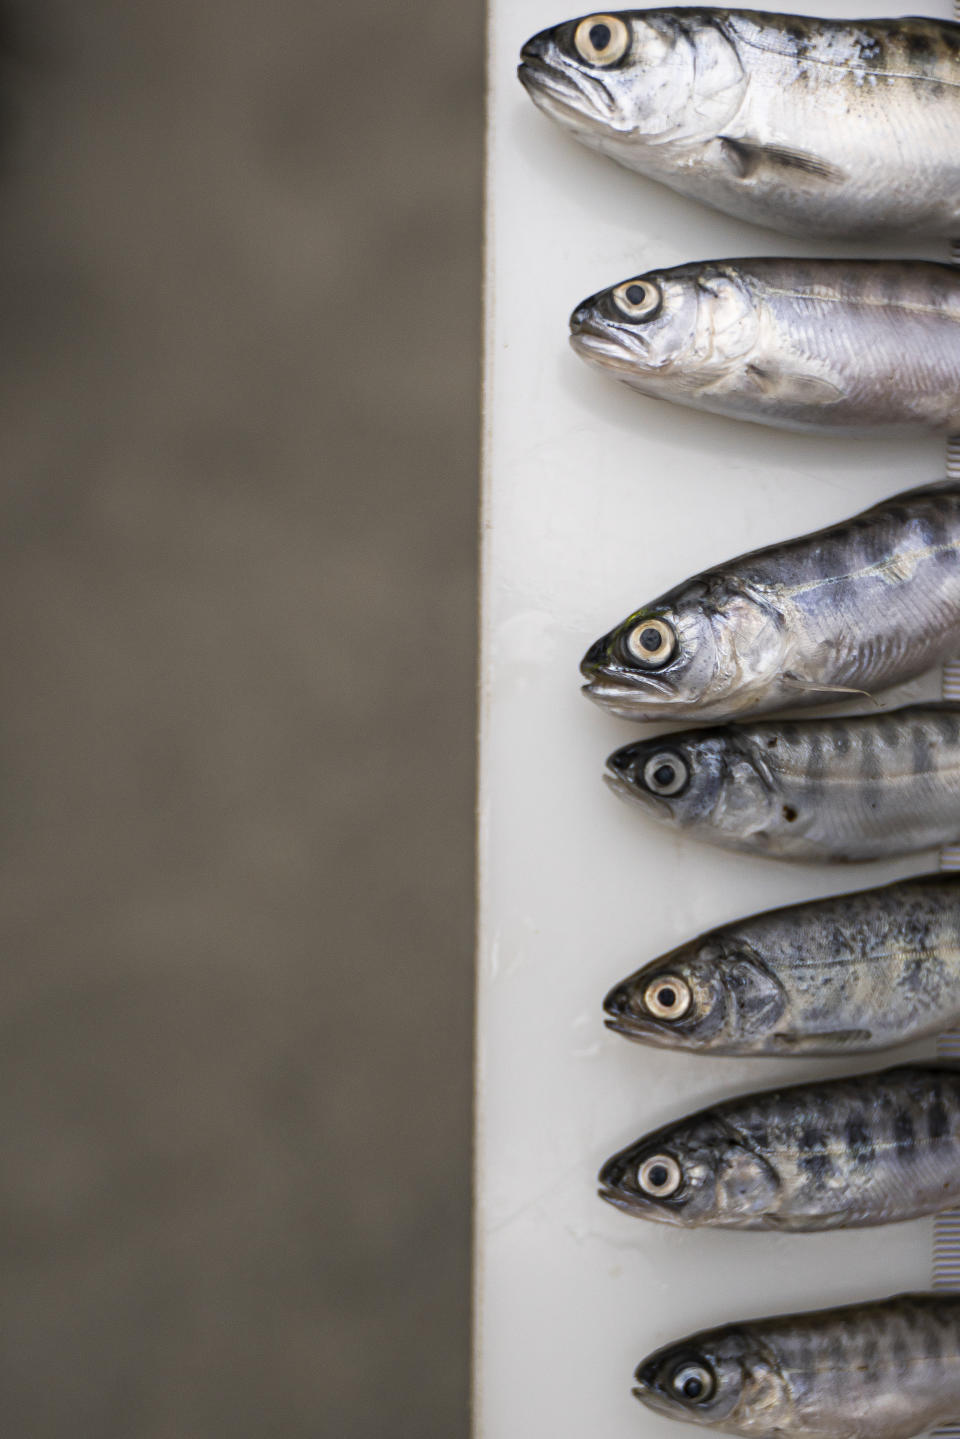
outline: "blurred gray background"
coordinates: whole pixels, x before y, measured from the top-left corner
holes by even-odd
[[[478,0],[367,1],[344,9],[311,0],[6,0],[0,231],[2,559],[0,1145],[0,1405],[3,1433],[26,1439],[323,1436],[455,1439],[467,1432],[474,620],[479,314],[482,11]]]

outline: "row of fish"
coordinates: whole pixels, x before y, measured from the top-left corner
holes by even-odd
[[[830,862],[870,860],[941,846],[960,840],[960,706],[932,703],[842,717],[747,721],[743,717],[861,695],[867,697],[920,674],[956,650],[960,623],[960,483],[949,482],[896,496],[837,527],[736,559],[694,577],[637,610],[589,649],[582,663],[586,694],[618,714],[643,720],[684,718],[737,719],[737,723],[682,731],[626,744],[609,757],[607,779],[613,790],[642,804],[651,817],[724,848],[797,861]]]
[[[737,216],[800,234],[877,235],[895,231],[960,236],[960,25],[931,19],[844,21],[720,9],[661,9],[589,16],[545,30],[524,45],[518,75],[537,106],[576,138],[635,170]],[[799,429],[851,430],[919,425],[950,430],[960,429],[960,276],[948,266],[918,262],[783,259],[716,260],[643,273],[593,295],[571,314],[571,343],[583,358],[647,395],[733,417]]]
[[[793,1087],[730,1100],[660,1129],[613,1156],[601,1171],[602,1197],[632,1214],[679,1227],[717,1226],[793,1233],[876,1225],[937,1212],[960,1202],[960,1069],[914,1065],[851,1078]],[[634,1395],[655,1412],[748,1436],[792,1435],[823,1439],[906,1439],[960,1414],[960,1296],[914,1295],[846,1308],[730,1324],[666,1346],[639,1364]]]
[[[957,651],[960,628],[960,484],[949,481],[900,494],[841,524],[716,565],[641,606],[589,648],[581,667],[587,696],[617,715],[642,722],[697,720],[702,726],[624,745],[607,760],[607,783],[660,822],[728,849],[800,862],[871,861],[960,841],[960,705],[916,704],[883,712],[871,697],[929,671]],[[523,46],[519,77],[538,108],[582,142],[646,176],[736,216],[802,235],[960,237],[960,25],[928,19],[846,21],[701,8],[593,14],[546,29]],[[909,426],[960,432],[960,271],[925,261],[770,259],[713,260],[642,272],[588,297],[570,316],[571,346],[583,359],[645,395],[741,420],[826,433]],[[930,875],[752,916],[711,930],[644,965],[612,989],[603,1004],[609,1029],[641,1044],[710,1055],[817,1057],[871,1052],[935,1034],[960,1021],[960,876]],[[630,1214],[670,1225],[798,1233],[887,1224],[960,1206],[960,1068],[926,1063],[740,1096],[660,1127],[615,1154],[600,1171],[600,1197]],[[637,1367],[635,1395],[653,1411],[748,1436],[787,1435],[834,1439],[902,1439],[960,1415],[960,1298],[914,1295],[841,1309],[726,1325],[660,1349]],[[778,713],[858,697],[875,705],[861,715],[778,719]]]

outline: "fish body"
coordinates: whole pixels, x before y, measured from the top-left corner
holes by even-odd
[[[911,1439],[936,1425],[960,1418],[960,1297],[943,1294],[905,1294],[883,1300],[830,1309],[740,1322],[705,1331],[659,1349],[636,1368],[634,1396],[655,1413],[754,1439],[775,1435],[788,1439]]]
[[[691,578],[637,610],[592,646],[581,664],[585,694],[615,713],[635,720],[720,719],[828,702],[852,691],[874,692],[915,677],[960,649],[960,482],[949,481],[896,495],[841,524],[734,559]]]
[[[678,8],[619,12],[566,22],[534,36],[522,50],[519,77],[537,107],[582,142],[632,169],[734,216],[795,234],[873,237],[886,233],[911,232],[947,237],[960,232],[960,24],[923,17],[855,21],[708,8]]]
[[[608,758],[607,783],[619,794],[638,801],[655,817],[699,839],[731,849],[792,861],[837,862],[872,860],[937,847],[960,840],[960,705],[927,704],[867,715],[786,721],[765,721],[676,732],[623,746]]]
[[[638,1217],[685,1228],[712,1227],[797,1232],[872,1226],[911,1219],[948,1209],[960,1201],[960,1071],[931,1064],[898,1067],[881,1072],[790,1087],[732,1099],[665,1126],[614,1155],[600,1172],[601,1198]]]
[[[698,262],[645,273],[587,298],[570,318],[571,345],[582,358],[645,395],[730,417],[789,429],[839,431],[923,428],[960,431],[960,272],[950,266],[921,261],[769,258]]]
[[[931,874],[871,889],[776,909],[715,928],[646,965],[613,988],[604,1001],[608,1027],[630,1039],[662,1047],[714,1055],[798,1057],[852,1054],[904,1043],[951,1028],[960,1018],[960,875]]]

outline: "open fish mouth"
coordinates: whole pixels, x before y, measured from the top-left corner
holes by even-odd
[[[667,1049],[677,1048],[676,1039],[672,1040],[659,1029],[653,1026],[648,1027],[647,1022],[641,1019],[634,1020],[627,1016],[605,1017],[604,1024],[607,1029],[628,1039],[645,1043],[649,1046]]]
[[[686,1411],[678,1415],[677,1410],[677,1405],[658,1393],[656,1389],[650,1386],[642,1384],[637,1384],[631,1389],[632,1396],[652,1411],[674,1418],[690,1419]]]
[[[632,1202],[625,1198],[616,1191],[603,1185],[597,1192],[599,1197],[614,1207],[632,1215],[636,1212],[635,1207]]]
[[[634,1217],[638,1217],[678,1228],[685,1227],[682,1219],[667,1208],[645,1201],[643,1197],[628,1198],[609,1186],[601,1185],[597,1191],[599,1197],[612,1206]]]
[[[526,48],[521,52],[521,62],[518,68],[518,78],[536,105],[548,115],[567,123],[580,121],[580,129],[613,124],[615,117],[613,101],[605,85],[595,77],[584,75],[577,71],[560,69],[546,60],[534,50]]]
[[[607,711],[635,721],[655,721],[663,717],[665,706],[672,697],[669,688],[644,679],[643,683],[635,683],[627,679],[612,679],[608,677],[596,677],[581,687],[584,694]],[[649,710],[644,707],[647,700],[652,704]]]
[[[642,375],[654,371],[657,367],[648,363],[644,353],[637,353],[638,348],[646,351],[645,342],[638,336],[631,336],[631,344],[627,344],[616,331],[594,325],[590,320],[570,320],[570,344],[575,353],[587,361],[601,364],[607,369],[619,371],[629,376]]]
[[[635,787],[619,776],[607,772],[602,775],[604,782],[617,797],[631,803],[635,803],[638,797]]]
[[[659,818],[665,820],[673,820],[673,811],[666,801],[644,789],[640,788],[608,770],[602,777],[604,782],[617,797],[633,805],[640,804],[652,811]]]

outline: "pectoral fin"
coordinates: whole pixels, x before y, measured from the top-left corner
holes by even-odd
[[[800,172],[830,184],[842,183],[846,178],[845,172],[814,154],[785,147],[765,145],[720,136],[720,143],[724,157],[736,175],[743,179],[753,179],[767,169],[772,179],[786,171]]]
[[[785,671],[780,678],[785,686],[807,693],[814,692],[841,697],[850,696],[864,697],[880,709],[879,703],[874,696],[864,690],[852,687],[825,684],[807,680],[791,671]]]
[[[746,384],[770,403],[788,406],[824,406],[837,404],[844,399],[844,391],[827,379],[810,373],[793,373],[758,364],[748,364],[744,372]]]

